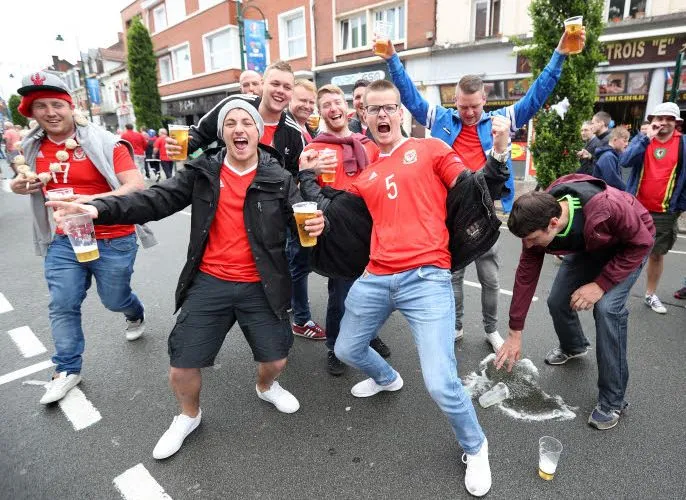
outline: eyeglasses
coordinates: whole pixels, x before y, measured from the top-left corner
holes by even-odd
[[[387,115],[391,115],[396,113],[399,107],[399,104],[387,104],[383,105],[369,105],[365,107],[366,112],[370,115],[378,115],[379,112],[382,108]]]

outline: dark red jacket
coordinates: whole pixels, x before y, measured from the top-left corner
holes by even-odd
[[[589,182],[601,187],[602,191],[595,195],[583,206],[585,251],[591,253],[616,247],[616,252],[593,281],[606,292],[627,278],[642,262],[652,248],[654,242],[655,228],[649,212],[631,195],[607,185],[601,180],[584,174],[571,174],[558,179],[546,190],[548,191],[562,184]],[[570,253],[563,251],[550,251],[542,247],[532,247],[527,249],[523,246],[519,264],[517,268],[510,310],[509,328],[513,330],[522,330],[529,307],[535,292],[543,262],[545,253],[560,254]]]

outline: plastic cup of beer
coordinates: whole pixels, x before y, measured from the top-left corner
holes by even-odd
[[[575,16],[565,20],[564,23],[566,35],[563,46],[563,49],[568,51],[570,55],[577,54],[581,52],[583,48],[582,38],[583,16]]]
[[[539,476],[543,479],[549,481],[553,479],[563,447],[560,441],[555,438],[548,436],[544,436],[539,439]]]
[[[307,120],[308,125],[311,129],[316,130],[320,129],[319,128],[320,120],[320,115],[316,114],[312,114]]]
[[[170,137],[176,140],[179,146],[181,146],[181,151],[174,154],[168,154],[170,160],[179,161],[187,160],[188,152],[189,126],[173,124],[169,124],[169,133]]]
[[[312,247],[316,245],[317,241],[317,237],[311,237],[305,228],[305,221],[312,218],[316,217],[317,206],[317,202],[300,202],[293,205],[293,209],[298,231],[301,247]]]
[[[99,252],[93,224],[90,215],[84,213],[66,216],[63,220],[62,227],[69,239],[78,261],[83,263],[95,260],[99,258]]]
[[[391,38],[392,29],[393,25],[390,23],[385,21],[377,20],[374,25],[374,38],[375,40],[373,50],[375,55],[383,57],[387,54],[388,43]]]
[[[335,182],[336,174],[336,166],[334,165],[321,173],[322,182],[330,184]],[[322,159],[330,159],[337,160],[337,154],[336,150],[325,148],[327,149],[322,149],[319,153],[319,157]]]
[[[70,201],[75,198],[73,188],[60,188],[56,189],[46,190],[46,198],[50,201]]]

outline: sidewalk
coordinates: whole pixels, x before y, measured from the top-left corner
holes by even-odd
[[[533,190],[536,186],[536,181],[531,181],[515,180],[515,198],[523,193]],[[686,211],[680,217],[678,223],[680,233],[686,234]],[[507,221],[507,217],[503,213],[499,201],[496,201],[496,207],[499,212],[499,217],[505,222]]]

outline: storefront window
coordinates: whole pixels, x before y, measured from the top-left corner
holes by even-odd
[[[610,1],[605,3],[608,5],[608,13],[607,22],[618,22],[625,18],[632,18],[634,19],[646,17],[646,0],[608,0]]]

